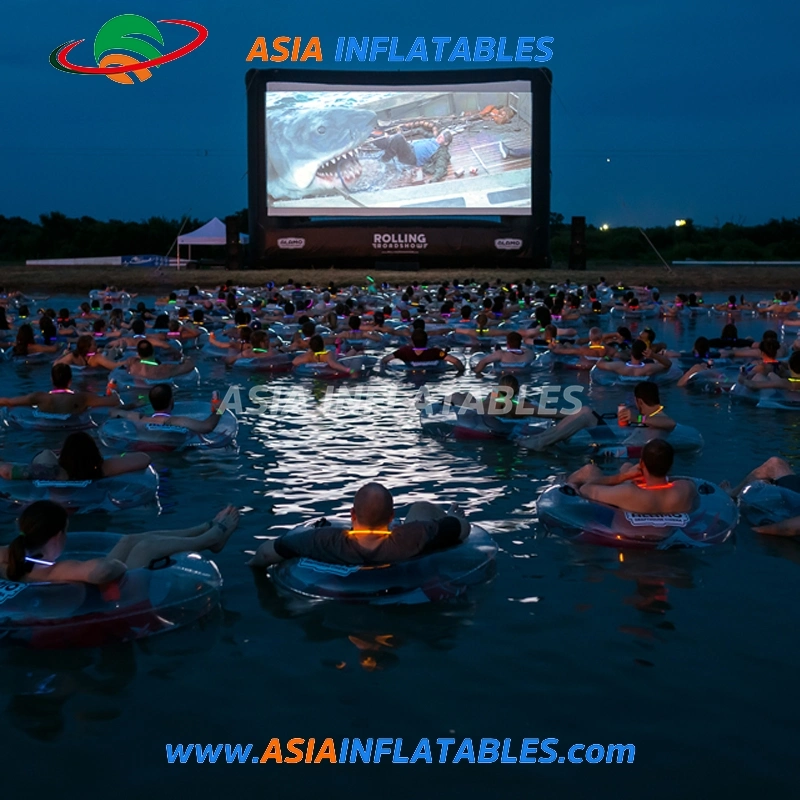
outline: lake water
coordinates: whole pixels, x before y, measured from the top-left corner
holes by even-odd
[[[129,532],[198,523],[229,502],[244,509],[240,527],[217,561],[225,580],[222,610],[193,627],[126,646],[55,652],[0,646],[0,731],[4,786],[12,794],[110,793],[119,798],[229,795],[429,797],[724,797],[781,796],[794,784],[797,736],[800,542],[761,539],[741,522],[732,543],[699,552],[636,553],[573,545],[545,535],[536,518],[535,497],[554,475],[578,467],[582,459],[524,452],[509,444],[445,443],[422,436],[413,402],[419,387],[396,376],[372,376],[368,384],[376,397],[371,413],[325,413],[325,385],[287,375],[265,381],[268,393],[295,388],[304,402],[281,414],[257,414],[249,403],[240,420],[237,453],[154,456],[162,478],[160,518],[155,508],[73,518],[71,529]],[[460,503],[471,519],[491,531],[499,545],[496,577],[460,603],[398,609],[326,605],[308,613],[277,597],[268,578],[243,566],[260,539],[314,517],[346,513],[358,486],[376,478],[392,489],[399,508],[419,498]],[[271,738],[401,737],[412,745],[422,738],[512,738],[512,754],[523,737],[558,738],[561,753],[572,743],[633,743],[635,764],[469,765],[302,765],[167,765],[165,743],[251,743],[259,755]],[[671,416],[703,430],[705,451],[678,463],[680,471],[712,480],[737,479],[772,454],[795,460],[800,446],[800,423],[789,413],[731,405],[726,396],[691,395],[671,386],[661,392]],[[661,339],[686,350],[698,334],[718,335],[723,318],[694,318],[678,321],[647,320]],[[3,395],[48,388],[48,369],[37,366],[25,372],[1,365]],[[3,459],[25,459],[55,437],[2,430]],[[247,389],[251,381],[212,362],[201,362],[204,382],[196,397],[224,394],[234,378]],[[469,375],[430,380],[434,392],[492,385]],[[590,391],[591,403],[601,411],[615,411],[621,390]],[[533,377],[529,384],[585,382],[585,376],[564,372]],[[758,336],[774,322],[747,318],[739,322],[740,335]],[[4,542],[13,532],[7,517],[1,525]]]

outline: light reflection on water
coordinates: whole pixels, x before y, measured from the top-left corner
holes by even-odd
[[[217,560],[225,579],[224,611],[193,628],[122,648],[70,653],[35,653],[9,647],[0,652],[0,729],[4,741],[25,741],[15,760],[30,770],[44,757],[42,741],[59,744],[47,750],[49,773],[58,777],[87,762],[87,747],[99,772],[112,778],[129,772],[119,753],[152,742],[140,765],[144,780],[159,780],[156,797],[170,792],[170,773],[162,767],[164,741],[252,741],[262,747],[269,736],[442,736],[559,736],[564,741],[632,741],[646,766],[649,795],[674,783],[674,760],[678,751],[698,787],[737,794],[757,781],[767,791],[788,779],[794,719],[798,646],[787,634],[800,620],[795,590],[800,549],[795,542],[761,541],[743,524],[731,545],[701,553],[626,553],[571,545],[545,535],[536,518],[535,496],[558,475],[579,466],[582,460],[562,455],[527,453],[507,444],[442,442],[421,435],[414,403],[419,384],[394,375],[374,375],[365,383],[374,399],[368,411],[326,409],[327,383],[284,376],[252,380],[204,360],[202,398],[237,381],[244,389],[237,450],[155,457],[163,479],[161,519],[150,509],[77,518],[72,527],[126,532],[196,523],[230,501],[245,509],[240,529]],[[355,490],[366,480],[380,480],[392,490],[399,511],[416,500],[454,502],[495,536],[500,547],[496,578],[454,605],[404,609],[355,608],[328,604],[310,610],[277,597],[270,581],[242,566],[259,541],[311,518],[347,514]],[[701,428],[706,441],[704,453],[679,461],[677,470],[714,480],[737,479],[771,454],[795,460],[800,452],[800,423],[789,414],[731,405],[726,396],[689,395],[673,387],[663,391],[672,416]],[[661,339],[688,350],[697,334],[717,335],[724,318],[647,322]],[[23,458],[61,438],[2,430],[3,457]],[[16,372],[2,365],[4,395],[47,388],[47,368]],[[304,398],[291,409],[256,414],[246,392],[259,384],[270,401],[277,391]],[[452,771],[430,783],[473,792],[491,789],[494,778]],[[642,773],[633,767],[630,776],[592,777],[592,794],[600,797],[626,786],[641,788]],[[447,374],[427,384],[435,393],[463,389],[487,391],[489,380]],[[345,790],[309,770],[297,776],[294,791]],[[589,387],[589,399],[601,411],[615,410],[622,392]],[[414,791],[411,777],[396,770],[381,792],[391,798]],[[507,769],[501,777],[507,796],[529,789],[530,778]],[[712,767],[746,747],[752,766],[738,762],[736,775]],[[585,374],[535,375],[530,384],[586,382]],[[263,785],[263,777],[240,772],[226,781],[247,790]],[[740,334],[759,336],[766,323],[748,318],[739,323]],[[537,787],[555,791],[561,776],[538,773]],[[201,780],[186,769],[182,789]],[[586,779],[580,769],[568,777],[579,786]],[[185,716],[200,704],[203,716]]]

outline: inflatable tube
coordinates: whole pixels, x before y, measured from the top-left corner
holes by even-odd
[[[672,383],[680,379],[683,373],[679,366],[673,364],[669,369],[660,373],[653,375],[619,375],[614,372],[607,370],[601,370],[596,366],[590,370],[590,378],[593,384],[600,386],[625,386],[634,385],[642,381],[651,381],[661,385]]]
[[[159,483],[158,476],[152,466],[143,471],[92,481],[7,480],[0,478],[0,510],[15,514],[31,502],[45,499],[57,502],[63,506],[71,513],[87,513],[99,510],[114,511],[141,506],[155,501]]]
[[[598,425],[593,428],[579,431],[567,440],[559,443],[555,446],[564,452],[577,454],[590,453],[599,457],[618,458],[640,458],[643,445],[655,438],[663,438],[671,444],[675,452],[696,452],[701,450],[704,442],[698,429],[678,423],[670,433],[646,426],[620,426],[614,422],[610,424]]]
[[[208,614],[219,604],[222,579],[216,565],[197,554],[180,554],[156,563],[151,568],[130,570],[119,581],[102,588],[81,583],[20,583],[0,580],[0,636],[40,648],[92,647],[135,640],[188,625]],[[75,533],[69,532],[64,557],[81,560],[105,556],[121,537],[107,533]]]
[[[88,410],[79,414],[62,414],[42,412],[37,408],[25,407],[3,408],[3,420],[8,427],[14,429],[45,431],[71,431],[84,430],[97,427]]]
[[[765,525],[783,521],[793,517],[800,516],[800,493],[765,481],[755,481],[745,486],[739,496],[739,507],[744,518],[753,526]]]
[[[720,369],[714,367],[700,371],[691,376],[685,386],[687,390],[715,394],[730,391],[737,383],[739,372],[738,368],[732,369]]]
[[[469,587],[483,582],[491,576],[497,549],[496,544],[485,530],[473,524],[468,538],[457,546],[393,564],[358,566],[328,564],[304,558],[287,560],[273,568],[271,576],[278,590],[312,600],[336,600],[352,603],[367,603],[375,605],[407,605],[454,598],[464,594]],[[286,533],[285,537],[308,530],[314,524],[306,524]],[[332,520],[331,524],[349,530],[349,521]]]
[[[485,367],[481,374],[484,375],[497,376],[505,374],[524,374],[529,373],[540,367],[539,355],[534,354],[531,350],[532,359],[524,362],[492,362]],[[486,353],[476,352],[470,356],[468,365],[471,370],[474,370],[480,360],[486,356]]]
[[[612,308],[610,312],[613,316],[625,319],[647,319],[656,317],[658,314],[658,310],[654,308],[646,309],[635,309],[616,307],[616,306]]]
[[[191,371],[174,377],[157,379],[150,379],[131,375],[125,368],[118,368],[112,371],[109,375],[109,381],[114,380],[118,387],[125,389],[138,388],[148,388],[160,384],[168,384],[175,388],[185,387],[186,388],[199,385],[200,379],[200,373],[196,367]]]
[[[407,363],[397,359],[392,359],[385,365],[388,370],[395,373],[418,374],[440,374],[456,367],[443,360],[428,362],[417,362]]]
[[[198,337],[190,338],[181,338],[180,343],[183,350],[198,350],[204,348],[209,342],[209,331],[203,327],[198,328],[200,334]]]
[[[293,365],[294,353],[282,353],[272,357],[238,358],[231,366],[236,369],[246,370],[251,372],[272,373],[280,373],[292,371]]]
[[[719,351],[711,350],[706,358],[697,357],[694,352],[681,351],[679,355],[678,361],[681,367],[685,370],[699,363],[707,363],[710,359],[716,367],[721,367],[731,365],[731,360],[720,356]]]
[[[454,406],[446,406],[441,401],[424,406],[420,412],[420,420],[423,431],[429,435],[443,439],[457,438],[463,440],[509,440],[530,432],[531,426],[536,424],[536,417],[529,417],[520,419],[502,415],[484,415],[471,408],[460,410]]]
[[[733,400],[744,402],[760,408],[795,411],[800,410],[800,393],[782,389],[767,389],[759,390],[751,389],[738,382],[732,388],[730,393]]]
[[[209,449],[225,447],[231,444],[238,432],[238,421],[230,410],[226,410],[214,430],[206,434],[195,433],[182,426],[161,424],[144,421],[135,421],[121,418],[111,419],[104,422],[99,432],[99,437],[103,444],[116,451],[170,452],[196,448]],[[181,401],[174,404],[173,415],[205,420],[210,412],[209,403],[201,401]],[[148,407],[141,413],[152,414],[152,409]]]
[[[327,365],[327,363],[315,362],[301,364],[294,367],[294,372],[302,377],[310,377],[322,379],[338,379],[350,377],[360,377],[369,374],[377,363],[377,358],[369,356],[358,355],[337,359],[339,363],[349,368],[354,375],[349,376],[345,373],[340,372]]]
[[[537,502],[539,520],[549,532],[576,542],[619,547],[646,548],[662,550],[674,547],[704,546],[722,543],[729,538],[738,521],[738,509],[725,492],[713,484],[692,478],[697,487],[698,496],[695,509],[689,513],[650,515],[627,512],[615,507],[588,500],[578,495],[574,488],[565,484],[553,486],[544,491]]]

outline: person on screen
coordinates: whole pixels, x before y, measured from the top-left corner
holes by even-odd
[[[433,182],[443,180],[447,174],[447,170],[451,160],[449,148],[453,138],[451,131],[444,130],[435,137],[417,140],[410,142],[400,133],[380,138],[372,141],[375,146],[385,151],[380,160],[387,163],[396,158],[400,163],[413,167],[421,167],[423,172],[429,176],[428,180]]]
[[[531,145],[511,146],[501,141],[498,144],[502,158],[504,159],[514,159],[531,158]]]

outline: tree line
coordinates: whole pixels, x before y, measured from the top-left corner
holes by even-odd
[[[89,257],[144,254],[175,255],[174,244],[180,231],[188,232],[200,227],[203,221],[195,219],[178,220],[155,217],[136,222],[116,220],[100,221],[90,217],[69,217],[59,212],[40,215],[38,222],[0,215],[0,261],[18,263],[30,259]],[[692,259],[701,261],[800,260],[800,217],[793,219],[773,219],[766,223],[752,226],[729,223],[713,227],[695,225],[690,219],[682,227],[670,226],[643,229],[665,261]],[[593,225],[586,225],[586,253],[589,261],[621,264],[658,264],[660,260],[640,231],[633,227],[602,229]],[[551,249],[555,265],[567,263],[570,244],[570,228],[562,214],[552,213],[551,218]],[[247,209],[236,212],[241,232],[247,230]]]

